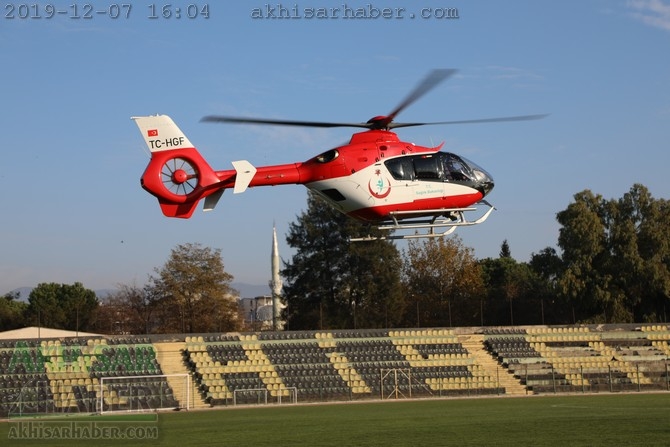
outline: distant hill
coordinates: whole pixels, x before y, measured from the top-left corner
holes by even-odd
[[[271,293],[269,285],[255,285],[244,283],[231,283],[232,288],[239,292],[241,298],[251,298],[261,296],[270,295]],[[19,293],[19,301],[27,302],[33,287],[21,287],[8,292],[3,293],[0,297],[8,293]],[[117,291],[114,289],[99,289],[94,291],[99,299],[103,299]]]
[[[15,294],[13,293],[18,293],[19,295],[19,300],[27,303],[29,295],[33,288],[31,287],[21,287],[8,292],[5,292],[2,296],[6,295],[8,293]]]
[[[259,296],[271,295],[271,291],[269,285],[254,285],[243,283],[232,283],[231,286],[240,293],[240,298],[253,298]]]
[[[19,294],[19,301],[28,302],[29,296],[34,287],[22,287],[13,290],[9,292],[6,292],[0,296],[3,296],[8,293],[12,294],[17,293]],[[99,299],[103,299],[117,290],[113,289],[99,289],[94,291]]]

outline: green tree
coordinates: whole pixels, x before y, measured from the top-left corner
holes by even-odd
[[[34,325],[59,329],[87,331],[92,327],[95,313],[99,303],[94,291],[86,288],[81,283],[77,282],[71,285],[52,283],[41,283],[30,292],[26,313],[26,321]]]
[[[613,271],[613,286],[626,297],[625,304],[630,310],[634,321],[648,321],[652,322],[667,321],[666,306],[670,297],[670,205],[668,201],[655,199],[643,185],[635,184],[620,200],[607,202],[610,213],[610,240]]]
[[[508,241],[505,239],[501,245],[501,247],[499,255],[500,258],[512,258],[511,251]]]
[[[570,301],[576,321],[589,321],[610,300],[609,287],[611,276],[607,268],[607,235],[606,220],[603,214],[603,198],[599,195],[594,195],[589,189],[574,195],[575,201],[564,210],[557,214],[557,220],[562,226],[559,231],[558,245],[563,251],[563,260],[565,269],[559,282],[560,290]]]
[[[236,297],[237,292],[231,288],[232,275],[225,271],[220,249],[213,249],[197,243],[186,243],[178,246],[172,250],[168,260],[160,269],[155,269],[156,276],[152,276],[141,300],[159,301],[156,314],[157,321],[160,321],[160,327],[156,328],[156,332],[181,332],[186,333],[232,331],[239,329],[241,324]]]
[[[3,330],[9,330],[19,328],[24,326],[24,314],[28,306],[28,304],[19,300],[20,296],[18,293],[11,293],[11,292],[0,298],[0,327]]]
[[[407,250],[403,252],[403,282],[408,301],[405,324],[427,327],[481,324],[481,300],[484,294],[484,285],[482,279],[481,270],[474,257],[472,249],[464,246],[459,237],[446,238],[442,237],[410,241]]]
[[[644,186],[636,184],[619,200],[606,200],[588,190],[575,194],[573,203],[556,215],[561,226],[558,243],[563,251],[564,270],[559,282],[560,291],[571,301],[577,320],[602,323],[665,320],[666,308],[670,294],[670,235],[670,209],[667,200],[655,200]]]
[[[382,235],[379,230],[350,218],[334,209],[313,193],[308,192],[307,210],[300,215],[296,222],[290,224],[287,242],[296,252],[292,259],[284,264],[282,275],[285,280],[283,295],[287,305],[284,312],[290,329],[324,329],[364,327],[385,327],[397,325],[401,318],[403,306],[399,272],[401,263],[400,256],[395,246],[390,241],[378,240],[351,243],[349,238]]]
[[[533,271],[527,263],[520,263],[510,257],[501,257],[496,259],[488,258],[480,261],[487,293],[484,321],[486,325],[503,325],[540,324],[544,318],[544,297],[543,293],[546,289],[545,282]]]
[[[555,284],[562,273],[563,267],[563,263],[561,258],[553,247],[547,247],[538,253],[532,253],[531,258],[529,263],[532,270],[543,279],[552,284]]]
[[[532,253],[529,265],[530,268],[539,279],[537,292],[540,303],[541,318],[537,323],[544,324],[564,324],[572,322],[570,305],[559,292],[558,281],[563,272],[563,263],[561,258],[557,253],[555,249],[551,247],[547,247],[538,253]]]

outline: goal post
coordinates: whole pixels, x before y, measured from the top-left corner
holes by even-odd
[[[163,375],[148,375],[134,376],[100,377],[97,391],[98,405],[98,410],[100,414],[123,411],[128,412],[137,412],[178,409],[190,409],[190,403],[191,379],[189,374],[167,374]]]
[[[266,404],[268,403],[268,390],[265,388],[256,388],[252,389],[237,389],[233,391],[233,405],[237,405],[242,403],[247,404],[251,403]]]
[[[273,399],[277,404],[288,403],[297,403],[297,387],[285,387],[281,390],[268,390],[267,388],[237,389],[233,391],[233,405],[239,405],[260,404],[267,405]]]
[[[390,368],[390,369],[380,369],[380,397],[382,400],[389,399],[412,398],[412,390],[426,392],[430,395],[432,395],[430,388],[416,379],[412,374],[411,368]]]

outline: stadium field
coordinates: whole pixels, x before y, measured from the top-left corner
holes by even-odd
[[[92,446],[97,447],[147,445],[172,446],[228,446],[232,447],[291,446],[382,446],[386,447],[407,446],[617,446],[670,446],[670,393],[653,394],[622,394],[555,396],[535,396],[520,398],[490,398],[393,401],[339,404],[267,406],[184,412],[175,412],[138,416],[92,416],[51,419],[14,419],[0,424],[1,445],[19,446],[23,445]]]

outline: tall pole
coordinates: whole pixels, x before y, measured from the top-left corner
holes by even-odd
[[[282,287],[282,281],[279,274],[280,262],[276,232],[276,229],[273,225],[272,255],[271,253],[271,269],[272,277],[270,284],[272,295],[272,301],[273,317],[272,322],[274,331],[280,330],[282,325],[281,322],[281,303],[280,299]]]

